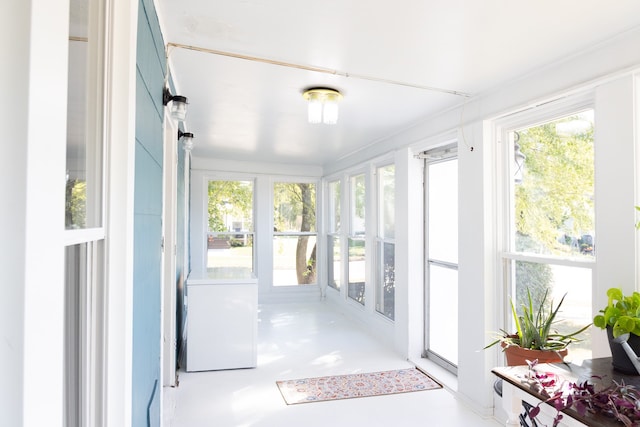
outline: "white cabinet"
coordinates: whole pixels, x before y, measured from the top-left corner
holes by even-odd
[[[258,287],[256,278],[248,274],[235,274],[227,272],[223,275],[194,278],[189,278],[187,282],[187,314],[186,371],[200,371],[257,367],[257,333]]]

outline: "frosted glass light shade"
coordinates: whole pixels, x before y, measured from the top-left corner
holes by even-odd
[[[328,124],[336,124],[338,119],[338,106],[337,101],[331,100],[325,100],[323,107],[323,123]]]
[[[317,124],[322,122],[323,109],[322,101],[318,96],[313,96],[309,99],[308,106],[308,119],[309,123]]]
[[[194,139],[193,133],[188,132],[183,134],[182,142],[183,146],[184,151],[191,151],[193,147],[193,137]]]
[[[187,106],[187,98],[180,96],[174,96],[172,99],[172,103],[170,111],[172,117],[177,120],[184,121],[186,116]]]
[[[318,124],[316,123],[336,124],[338,119],[338,102],[342,99],[342,95],[337,90],[326,88],[313,88],[304,92],[303,96],[308,102],[308,119],[309,123]]]

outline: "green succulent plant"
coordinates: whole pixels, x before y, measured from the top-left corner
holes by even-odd
[[[544,294],[539,306],[534,308],[531,292],[527,289],[527,303],[522,305],[522,315],[518,314],[513,301],[510,302],[513,319],[516,329],[516,333],[511,333],[501,330],[501,336],[493,342],[486,346],[485,349],[500,343],[505,347],[516,345],[528,349],[556,351],[565,349],[570,343],[580,341],[576,336],[589,328],[591,324],[585,326],[574,332],[567,334],[558,333],[551,327],[558,322],[556,317],[567,294],[564,294],[557,306],[554,307],[552,300],[547,308],[548,289]]]

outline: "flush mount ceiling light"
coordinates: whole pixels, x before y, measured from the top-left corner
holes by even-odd
[[[303,98],[308,101],[308,119],[309,123],[315,123],[336,124],[338,119],[338,103],[343,97],[339,91],[329,88],[320,87],[318,88],[312,88],[304,91]]]
[[[183,148],[185,151],[190,152],[193,147],[193,142],[194,134],[190,132],[184,132],[180,130],[178,130],[178,139],[179,141],[182,137],[182,142]]]
[[[163,105],[167,106],[166,105],[170,102],[172,102],[170,113],[173,118],[180,121],[184,121],[186,116],[187,104],[187,98],[183,96],[176,95],[172,95],[170,91],[167,87],[164,87],[163,92]]]

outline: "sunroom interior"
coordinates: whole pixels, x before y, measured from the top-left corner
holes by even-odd
[[[226,2],[151,0],[120,2],[113,0],[11,0],[12,14],[5,14],[3,48],[15,61],[0,74],[15,105],[5,106],[1,119],[7,129],[23,129],[2,158],[3,192],[8,207],[1,213],[6,283],[13,283],[2,300],[3,362],[13,368],[2,390],[3,411],[11,425],[147,426],[165,424],[163,398],[187,372],[237,368],[261,369],[254,353],[247,366],[197,366],[193,312],[204,284],[250,284],[254,313],[282,304],[316,304],[350,320],[396,356],[427,371],[479,418],[503,420],[495,398],[493,367],[505,364],[499,348],[484,349],[495,331],[509,327],[509,300],[544,276],[543,291],[558,299],[567,292],[564,315],[575,324],[588,324],[606,301],[606,290],[614,285],[628,292],[637,290],[638,258],[635,207],[639,198],[640,48],[640,5],[635,1],[539,1],[535,3],[409,0],[383,6],[360,0],[311,3],[292,0]],[[605,333],[592,327],[572,354],[572,362],[610,355]],[[230,328],[223,318],[205,328],[223,333],[212,352],[223,353]],[[338,99],[315,100],[310,88]],[[325,107],[325,120],[310,117],[318,106]],[[172,113],[185,96],[186,116]]]

